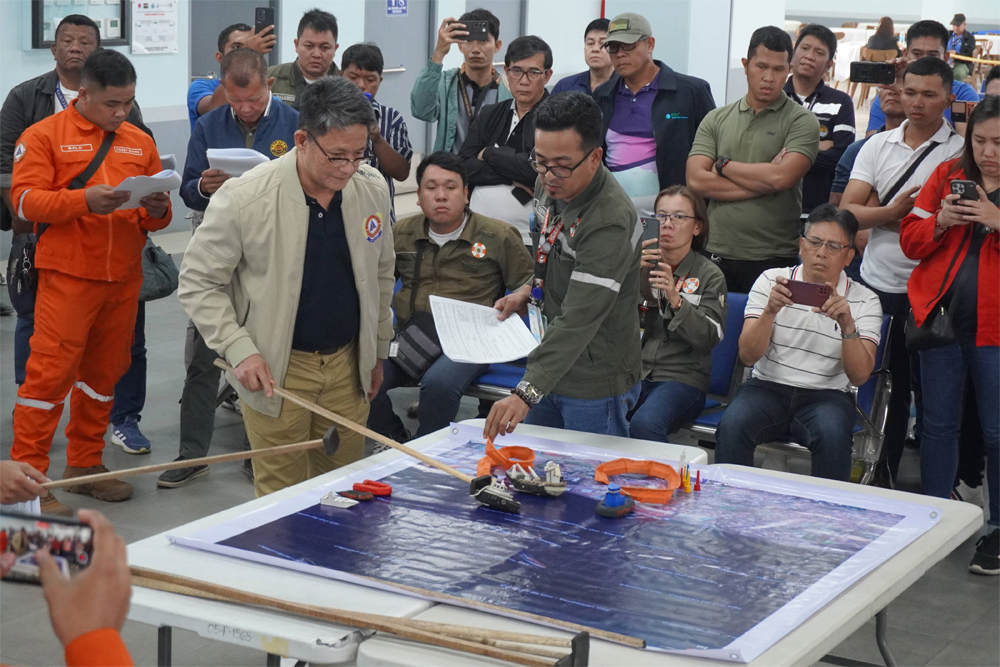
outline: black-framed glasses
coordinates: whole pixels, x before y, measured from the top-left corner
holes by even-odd
[[[545,73],[545,71],[536,69],[525,70],[519,67],[511,67],[509,68],[505,68],[509,78],[513,78],[515,80],[519,80],[526,75],[530,81],[539,81]]]
[[[816,237],[808,236],[803,236],[803,238],[811,248],[819,250],[818,249],[825,245],[831,252],[837,253],[843,250],[849,246],[833,241],[827,241]]]
[[[618,42],[605,42],[602,47],[607,50],[609,54],[614,54],[621,50],[627,52],[633,51],[639,43],[648,39],[647,37],[643,37],[630,44]]]
[[[679,224],[682,224],[688,220],[696,220],[695,216],[691,216],[684,214],[675,214],[657,213],[653,216],[662,224],[669,222],[675,222]]]
[[[529,157],[529,163],[533,170],[540,174],[550,173],[555,177],[561,179],[569,178],[575,170],[581,166],[596,148],[590,150],[579,162],[570,167],[559,165],[546,165],[538,163],[534,150]]]
[[[338,167],[343,168],[349,166],[357,170],[361,163],[368,163],[370,159],[366,157],[354,158],[334,157],[329,155],[326,151],[319,143],[313,134],[307,130],[307,135],[313,142],[330,163]]]

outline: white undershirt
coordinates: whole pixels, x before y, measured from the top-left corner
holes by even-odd
[[[78,91],[73,90],[69,90],[61,86],[60,82],[57,81],[57,88],[60,89],[65,100],[68,106],[74,98],[75,100],[78,96]],[[54,94],[54,113],[57,113],[64,110],[64,109],[58,95]]]
[[[437,234],[428,227],[428,236],[431,241],[441,247],[442,247],[448,242],[458,239],[462,233],[470,217],[466,215],[461,225],[455,230],[447,234]]]

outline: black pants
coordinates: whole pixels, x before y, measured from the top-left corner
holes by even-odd
[[[769,269],[797,266],[798,262],[798,256],[782,257],[774,257],[763,260],[744,260],[728,259],[706,253],[709,258],[719,266],[725,276],[728,292],[749,293],[756,279],[765,271]]]

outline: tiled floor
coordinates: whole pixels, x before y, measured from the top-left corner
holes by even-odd
[[[966,571],[977,538],[972,538],[929,572],[889,607],[890,641],[901,665],[1000,665],[1000,604],[997,578],[978,577]],[[86,497],[59,493],[61,500],[75,507],[94,507],[105,513],[129,543],[253,499],[252,486],[235,463],[215,466],[209,476],[177,490],[156,489],[154,475],[132,478],[136,497],[122,504],[106,504]],[[176,457],[178,437],[178,401],[183,380],[183,346],[186,317],[174,296],[148,305],[146,329],[149,367],[146,408],[140,426],[154,444],[150,456],[134,457],[111,445],[105,451],[105,462],[111,470],[169,461]],[[40,588],[0,583],[0,664],[45,666],[62,664],[62,652],[50,626]],[[174,631],[174,663],[178,665],[264,665],[263,654],[199,637],[190,632]],[[8,459],[11,442],[11,413],[15,392],[11,371],[14,318],[0,318],[0,457]],[[128,621],[123,635],[138,665],[156,664],[156,629]],[[835,656],[882,664],[874,640],[874,620],[835,649]],[[234,413],[219,409],[212,454],[240,450],[243,436],[241,421]],[[917,454],[907,450],[900,476],[906,489],[916,490]],[[60,427],[53,446],[53,475],[59,475],[64,467],[66,439]],[[395,391],[394,402],[400,414],[416,396],[416,389]],[[475,417],[477,403],[466,398],[458,419]],[[182,252],[187,241],[180,237],[168,240],[181,246],[172,251]],[[412,431],[416,424],[405,420]]]

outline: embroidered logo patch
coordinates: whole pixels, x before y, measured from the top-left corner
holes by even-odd
[[[76,144],[74,145],[61,145],[60,148],[61,152],[88,152],[93,151],[93,144]]]
[[[689,278],[684,281],[682,289],[684,293],[693,294],[697,290],[699,286],[699,282],[698,278]]]
[[[13,156],[14,162],[19,162],[23,158],[26,153],[26,145],[22,142],[17,145],[14,152]]]
[[[471,254],[475,257],[481,259],[486,256],[486,246],[483,244],[478,242],[473,244],[471,251]]]
[[[676,120],[681,119],[686,119],[689,117],[676,112],[673,112],[665,114],[665,119],[672,119]]]
[[[142,156],[143,153],[141,148],[136,148],[120,146],[115,146],[114,151],[118,153],[135,155],[138,156]]]
[[[380,215],[376,213],[368,217],[365,223],[365,231],[368,242],[373,243],[381,237],[382,233],[382,219]]]
[[[270,146],[270,151],[275,157],[279,157],[285,154],[288,150],[288,146],[286,142],[280,139],[272,142]]]

